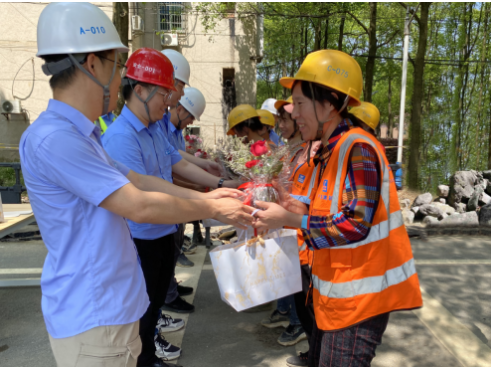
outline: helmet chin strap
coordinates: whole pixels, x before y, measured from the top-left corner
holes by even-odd
[[[176,108],[176,112],[178,120],[178,122],[177,127],[176,125],[177,130],[182,130],[181,125],[183,121],[184,121],[191,116],[191,113],[188,112],[188,114],[185,118],[181,120],[181,119],[178,112],[177,114],[177,107],[182,106],[178,101]],[[187,110],[183,107],[186,112]]]
[[[142,99],[134,90],[132,83],[130,81],[130,85],[134,94],[144,105],[144,107],[148,117],[149,123],[153,123],[156,121],[152,121],[149,110],[148,105],[148,103],[150,100],[156,93],[159,87],[155,86],[145,100]]]
[[[309,82],[309,85],[312,96],[312,99],[315,116],[318,123],[318,127],[315,139],[313,140],[321,140],[323,136],[323,128],[324,124],[332,120],[334,118],[330,116],[333,114],[331,113],[330,112],[328,119],[324,121],[320,121],[316,110],[315,97],[314,89],[311,82]],[[342,106],[338,113],[341,113],[347,106],[349,102],[349,95],[346,95],[346,97]],[[310,155],[312,144],[312,139],[309,144],[307,155],[307,160],[309,168],[310,166]]]
[[[107,84],[105,85],[103,84],[96,78],[85,69],[80,64],[77,60],[72,54],[68,54],[69,57],[73,64],[86,75],[97,84],[103,88],[103,107],[101,116],[102,116],[108,113],[110,98],[110,91],[109,87],[113,80],[116,70],[117,59],[118,53],[116,49],[114,52],[114,63],[111,76]]]

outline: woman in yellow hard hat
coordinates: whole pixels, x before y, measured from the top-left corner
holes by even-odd
[[[358,106],[351,108],[348,115],[350,119],[355,126],[360,127],[371,134],[376,137],[375,131],[379,124],[380,118],[380,112],[376,106],[369,102],[361,102],[360,106]],[[380,148],[385,152],[385,147],[381,144],[379,144]]]
[[[292,113],[304,140],[321,140],[322,144],[313,160],[317,167],[315,187],[312,191],[308,205],[300,203],[296,206],[289,205],[289,212],[276,203],[255,202],[265,210],[257,212],[255,226],[259,231],[287,226],[301,229],[306,244],[313,253],[311,287],[307,301],[314,303],[315,323],[310,341],[309,366],[369,366],[386,328],[390,312],[398,310],[409,310],[422,307],[422,299],[410,244],[400,210],[396,188],[388,166],[388,162],[374,137],[360,128],[355,127],[349,119],[346,107],[359,105],[362,88],[362,71],[354,58],[340,51],[322,50],[308,54],[294,78],[281,78],[282,87],[291,88],[294,105]]]
[[[256,142],[259,141],[266,140],[270,149],[277,148],[272,141],[268,139],[264,139],[262,136],[268,131],[266,125],[269,121],[269,116],[262,117],[259,112],[263,110],[256,111],[251,105],[243,104],[233,108],[228,117],[229,129],[226,135],[236,135],[239,137],[246,137],[245,142],[247,143],[252,141]],[[274,123],[274,118],[270,112],[264,111],[269,113]]]

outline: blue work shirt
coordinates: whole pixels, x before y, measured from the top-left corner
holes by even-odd
[[[276,132],[272,129],[269,132],[269,136],[271,141],[277,146],[281,146],[284,145],[284,142],[280,140],[280,138]]]
[[[100,143],[99,128],[79,111],[57,100],[50,100],[48,107],[23,134],[19,146],[23,174],[32,207],[44,242],[48,250],[41,277],[42,309],[48,332],[53,338],[63,338],[76,335],[98,326],[120,325],[138,321],[146,311],[149,304],[145,282],[134,244],[125,219],[99,206],[103,200],[129,182],[125,176],[130,172],[127,167],[112,160],[105,152]]]
[[[186,150],[186,146],[184,138],[182,132],[182,130],[178,130],[170,121],[170,111],[169,113],[164,114],[163,118],[156,123],[160,128],[160,132],[162,132],[164,136],[171,145],[177,150],[181,150],[185,152]]]
[[[155,123],[150,124],[148,129],[125,105],[120,115],[103,136],[102,140],[104,148],[113,159],[124,164],[134,171],[141,174],[154,176],[168,181],[172,184],[172,166],[177,163],[182,159],[178,151],[158,132],[159,126]],[[174,224],[158,224],[138,223],[128,220],[129,225],[132,234],[134,238],[149,240],[156,239],[176,232],[178,227]]]

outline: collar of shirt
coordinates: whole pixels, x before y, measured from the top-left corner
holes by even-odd
[[[146,127],[126,105],[125,105],[122,110],[121,112],[121,116],[125,118],[134,128],[137,132],[139,132],[146,128]],[[154,124],[150,124],[149,126],[150,126]]]
[[[317,151],[317,153],[314,159],[314,164],[316,165],[320,162],[323,166],[327,164],[331,154],[337,143],[344,134],[348,131],[354,127],[351,121],[347,118],[344,118],[339,124],[333,132],[328,140],[328,146],[321,145]]]
[[[100,129],[92,122],[82,113],[73,107],[63,102],[54,99],[50,99],[48,106],[47,111],[61,115],[65,119],[69,121],[77,127],[80,132],[84,135],[88,137],[94,132],[100,134]]]

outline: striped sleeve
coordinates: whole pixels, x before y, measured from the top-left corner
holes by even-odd
[[[309,216],[306,229],[302,229],[306,243],[312,250],[347,245],[364,239],[368,236],[379,200],[380,192],[380,169],[375,151],[370,145],[363,143],[356,143],[353,148],[350,155],[348,171],[343,187],[342,202],[342,208],[340,212],[327,216]]]

